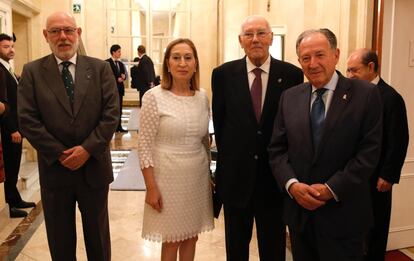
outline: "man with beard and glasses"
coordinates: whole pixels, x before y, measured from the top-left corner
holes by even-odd
[[[29,63],[24,66],[18,89],[18,112],[21,131],[37,151],[42,201],[49,246],[52,260],[76,260],[76,204],[78,205],[82,218],[85,243],[88,260],[111,260],[111,254],[107,201],[109,185],[113,180],[109,143],[118,125],[119,117],[119,98],[115,81],[108,62],[77,54],[81,32],[72,15],[64,12],[56,12],[48,17],[43,34],[51,49],[52,54]]]

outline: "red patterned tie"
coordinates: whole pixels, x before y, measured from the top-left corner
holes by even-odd
[[[262,69],[258,67],[251,71],[255,74],[255,78],[252,84],[251,89],[251,95],[253,106],[255,113],[257,121],[258,122],[260,121],[261,113],[262,92],[262,81],[261,77]]]

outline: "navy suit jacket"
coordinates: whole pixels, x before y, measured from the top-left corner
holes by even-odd
[[[125,92],[124,82],[118,82],[118,78],[121,77],[121,74],[127,75],[126,74],[124,63],[120,62],[119,70],[118,68],[114,62],[113,59],[110,58],[105,61],[109,62],[111,68],[117,85],[119,95],[122,96],[124,96]]]
[[[382,135],[382,106],[379,92],[376,86],[365,81],[347,79],[338,72],[339,78],[330,106],[327,113],[320,143],[316,151],[313,146],[310,122],[310,113],[311,87],[310,83],[305,83],[287,90],[282,96],[273,134],[269,148],[270,163],[273,173],[283,191],[288,180],[295,178],[305,184],[327,183],[340,200],[331,199],[323,206],[313,211],[309,211],[301,207],[296,201],[285,194],[284,217],[286,223],[297,230],[301,231],[307,223],[311,215],[316,230],[334,237],[341,237],[363,233],[369,229],[372,224],[372,212],[369,185],[369,178],[374,171],[379,159]]]
[[[237,207],[246,207],[256,187],[260,188],[269,200],[281,200],[281,194],[271,173],[266,149],[269,143],[278,106],[280,96],[286,89],[303,82],[303,72],[294,65],[271,58],[269,77],[260,122],[257,122],[253,108],[249,86],[246,63],[246,58],[237,60],[226,63],[214,69],[212,75],[212,101],[213,119],[216,143],[218,149],[216,175],[216,188],[224,204],[228,204]]]

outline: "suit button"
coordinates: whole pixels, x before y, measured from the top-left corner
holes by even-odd
[[[254,155],[254,159],[257,160],[259,158],[258,155]]]
[[[258,131],[257,132],[258,135],[262,135],[262,133],[260,130]]]

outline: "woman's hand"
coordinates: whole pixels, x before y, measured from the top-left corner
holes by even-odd
[[[159,187],[153,186],[155,187],[147,188],[145,200],[145,203],[149,204],[151,207],[159,212],[162,210],[163,206],[161,194],[158,188]]]

